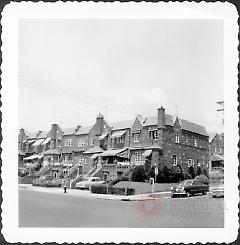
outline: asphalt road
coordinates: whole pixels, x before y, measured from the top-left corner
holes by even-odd
[[[186,198],[176,198],[172,199],[169,195],[160,195],[157,200],[133,201],[107,200],[63,194],[49,193],[40,192],[29,189],[19,188],[19,226],[22,227],[126,227],[145,228],[149,227],[154,228],[187,227],[224,227],[224,199],[214,199],[209,196],[197,196]]]

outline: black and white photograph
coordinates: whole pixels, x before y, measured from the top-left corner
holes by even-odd
[[[12,241],[35,242],[73,242],[126,241],[201,242],[212,241],[216,242],[233,241],[238,228],[237,205],[239,201],[237,168],[238,164],[237,91],[237,44],[237,11],[229,4],[185,3],[173,4],[121,4],[63,3],[48,5],[43,4],[23,4],[9,5],[3,18],[3,90],[3,143],[2,189],[3,193],[3,231]],[[18,16],[11,17],[19,7]],[[114,228],[113,234],[109,235],[109,228]],[[13,219],[6,218],[10,212]],[[40,236],[40,232],[46,233],[45,237]],[[9,22],[9,29],[4,29]],[[12,226],[15,232],[8,229]]]

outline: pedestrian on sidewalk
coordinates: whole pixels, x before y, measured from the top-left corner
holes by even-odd
[[[64,193],[67,193],[67,183],[65,182],[63,187],[64,191]]]

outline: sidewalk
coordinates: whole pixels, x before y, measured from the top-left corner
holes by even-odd
[[[169,192],[162,192],[154,193],[142,194],[127,196],[116,195],[100,194],[91,193],[91,192],[87,190],[71,189],[67,189],[67,193],[63,193],[63,188],[51,187],[43,187],[33,186],[30,184],[18,184],[19,188],[26,188],[35,191],[58,194],[76,196],[87,198],[93,198],[106,200],[127,201],[141,201],[152,200],[156,199],[161,195],[171,193]]]

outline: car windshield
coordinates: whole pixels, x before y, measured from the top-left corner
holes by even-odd
[[[191,185],[192,184],[192,180],[185,180],[180,183],[181,186],[186,185]]]

